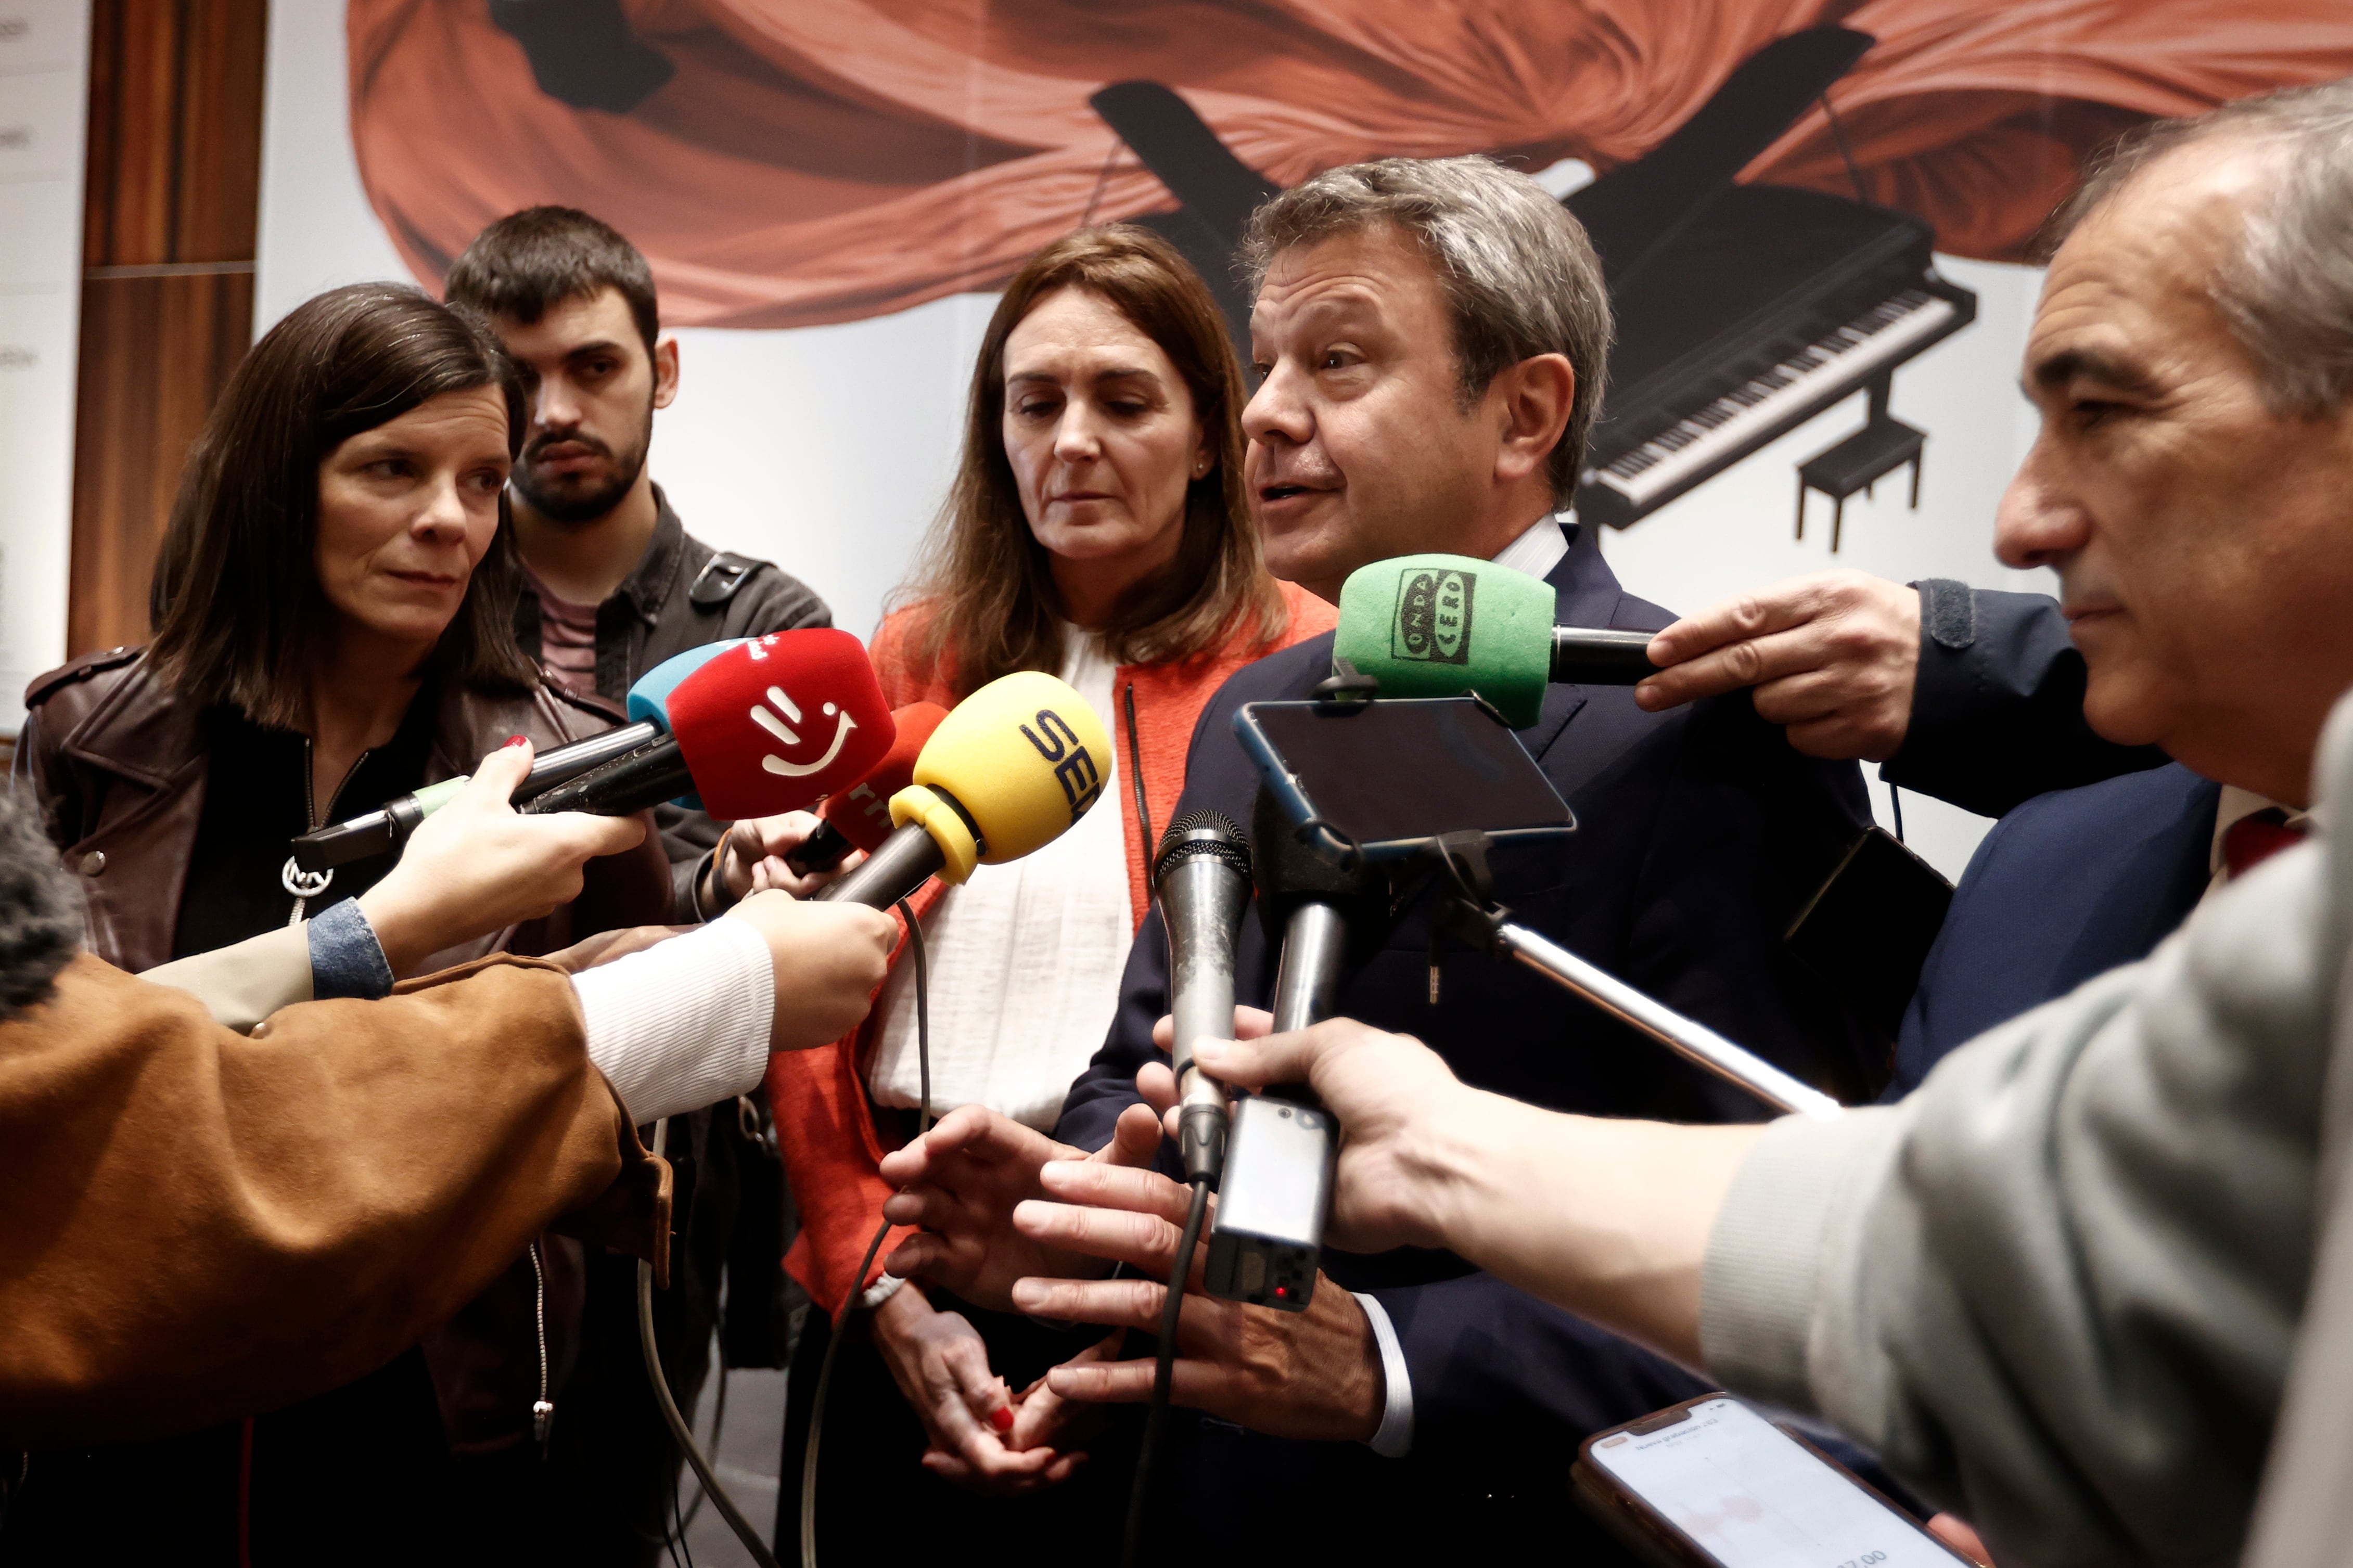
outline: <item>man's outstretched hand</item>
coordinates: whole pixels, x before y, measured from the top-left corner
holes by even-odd
[[[1767,721],[1786,726],[1790,743],[1806,755],[1883,762],[1899,750],[1907,732],[1918,664],[1921,614],[1919,591],[1853,570],[1795,577],[1713,605],[1664,628],[1650,644],[1650,658],[1663,668],[1634,688],[1637,704],[1650,712],[1751,686],[1757,710]]]
[[[1376,1435],[1385,1402],[1379,1354],[1365,1310],[1348,1291],[1320,1277],[1307,1310],[1297,1313],[1218,1300],[1202,1293],[1203,1249],[1197,1248],[1180,1315],[1171,1401],[1273,1436],[1314,1440],[1366,1440]],[[1117,1279],[1024,1279],[1014,1288],[1014,1304],[1034,1314],[1157,1332],[1189,1195],[1187,1187],[1152,1171],[1057,1161],[1043,1168],[1041,1182],[1051,1200],[1025,1201],[1016,1211],[1017,1226],[1039,1246],[1127,1264],[1145,1277]],[[1082,1359],[1050,1370],[1046,1387],[1063,1398],[1080,1402],[1135,1403],[1150,1398],[1155,1369],[1149,1357],[1137,1360]]]
[[[900,1189],[884,1205],[883,1215],[892,1224],[920,1227],[885,1260],[892,1275],[934,1281],[976,1305],[1008,1310],[1013,1282],[1024,1276],[1103,1273],[1103,1266],[1086,1257],[1034,1243],[1013,1227],[1012,1212],[1018,1203],[1042,1194],[1038,1173],[1051,1160],[1144,1167],[1155,1156],[1161,1137],[1160,1115],[1152,1105],[1134,1105],[1123,1111],[1110,1142],[1092,1155],[980,1106],[965,1106],[951,1112],[922,1137],[885,1157],[880,1167],[883,1180]]]

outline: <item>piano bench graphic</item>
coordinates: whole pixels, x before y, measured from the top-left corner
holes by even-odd
[[[1831,552],[1837,553],[1841,541],[1843,501],[1860,489],[1869,497],[1876,481],[1907,464],[1911,470],[1910,510],[1917,510],[1926,432],[1886,415],[1883,397],[1874,389],[1869,418],[1862,429],[1799,466],[1795,538],[1803,541],[1808,490],[1820,490],[1834,501]]]

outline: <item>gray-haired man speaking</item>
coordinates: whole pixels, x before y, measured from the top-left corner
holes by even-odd
[[[1530,179],[1482,159],[1393,160],[1331,171],[1273,199],[1253,220],[1250,255],[1261,274],[1251,323],[1260,388],[1245,412],[1249,481],[1274,572],[1329,598],[1356,567],[1410,552],[1450,551],[1547,577],[1562,624],[1657,629],[1671,617],[1622,592],[1588,534],[1561,519],[1599,401],[1610,326],[1598,262],[1577,223]],[[1380,1561],[1556,1531],[1566,1458],[1582,1434],[1702,1390],[1689,1373],[1443,1255],[1325,1255],[1329,1275],[1297,1315],[1195,1297],[1186,1304],[1173,1397],[1216,1418],[1191,1426],[1171,1454],[1169,1528],[1269,1554],[1360,1547]],[[1818,1083],[1861,1088],[1863,1053],[1836,999],[1783,950],[1778,933],[1828,867],[1807,853],[1808,826],[1841,848],[1868,822],[1857,773],[1800,757],[1739,700],[1643,715],[1624,689],[1556,687],[1523,739],[1586,827],[1563,847],[1497,858],[1501,895],[1521,920]],[[1125,1215],[1089,1210],[1071,1232],[1025,1236],[1013,1211],[1052,1153],[1103,1145],[1155,1056],[1149,1031],[1167,1002],[1165,938],[1155,916],[1133,947],[1112,1035],[1070,1097],[1056,1143],[964,1110],[884,1166],[889,1181],[917,1184],[886,1212],[925,1227],[893,1260],[968,1297],[1089,1323],[1155,1324],[1157,1286],[1098,1278]],[[1421,1036],[1469,1079],[1549,1106],[1617,1115],[1665,1107],[1699,1121],[1752,1118],[1758,1109],[1535,979],[1441,942],[1440,1006],[1430,1004],[1432,937],[1418,910],[1341,993],[1341,1010]],[[1247,823],[1258,781],[1230,728],[1239,703],[1303,697],[1331,671],[1328,636],[1245,668],[1215,697],[1196,731],[1180,812],[1210,809]],[[1137,1400],[1149,1390],[1150,1361],[1058,1367],[1041,1393],[1060,1400]],[[1253,921],[1237,952],[1240,996],[1263,1003],[1276,965]]]

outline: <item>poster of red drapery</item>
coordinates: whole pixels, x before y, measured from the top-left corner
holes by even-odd
[[[1920,437],[1886,416],[1894,372],[1972,319],[1975,297],[1935,273],[1931,254],[2020,260],[2090,151],[2137,121],[2353,71],[2353,8],[2331,0],[352,0],[348,15],[353,146],[370,201],[411,271],[431,283],[483,224],[535,200],[586,205],[627,231],[651,258],[670,325],[776,328],[857,321],[998,283],[1037,246],[1083,222],[1137,218],[1168,233],[1219,289],[1239,332],[1245,313],[1226,260],[1254,202],[1322,169],[1369,157],[1488,153],[1534,169],[1580,159],[1600,177],[1567,197],[1604,253],[1620,325],[1608,403],[1578,500],[1582,515],[1626,527],[1858,389],[1887,455]]]

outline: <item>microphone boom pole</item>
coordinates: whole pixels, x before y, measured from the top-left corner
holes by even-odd
[[[1478,917],[1498,952],[1543,975],[1637,1029],[1698,1067],[1742,1089],[1774,1109],[1819,1120],[1832,1120],[1843,1112],[1840,1102],[1693,1019],[1682,1015],[1535,931],[1480,910]]]

